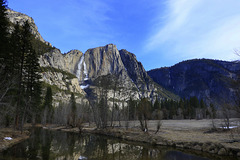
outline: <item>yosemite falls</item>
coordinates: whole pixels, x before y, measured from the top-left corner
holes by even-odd
[[[86,62],[84,60],[84,56],[83,54],[78,64],[78,66],[76,74],[77,78],[78,78],[81,89],[85,89],[89,87],[89,83],[88,85],[86,81],[90,78],[88,78],[88,73],[86,65]]]

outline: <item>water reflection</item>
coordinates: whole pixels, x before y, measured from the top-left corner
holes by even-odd
[[[114,139],[103,136],[89,135],[82,135],[73,133],[69,133],[57,131],[50,131],[37,128],[32,130],[32,134],[30,139],[22,143],[17,145],[6,151],[0,154],[0,159],[9,160],[33,159],[54,160],[73,160],[82,159],[86,158],[92,160],[190,160],[194,159],[199,160],[205,160],[207,159],[177,151],[174,151],[168,148],[162,147],[155,147],[143,144],[124,142],[118,139]]]

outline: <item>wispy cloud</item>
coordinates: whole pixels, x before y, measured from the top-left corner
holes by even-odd
[[[210,58],[228,60],[233,60],[237,58],[233,53],[233,49],[240,47],[240,0],[222,0],[224,1],[214,0],[167,0],[166,3],[166,9],[165,16],[158,19],[159,21],[159,25],[153,29],[152,34],[148,39],[145,48],[146,50],[151,51],[162,48],[165,48],[167,55],[177,55],[183,59],[198,58]]]

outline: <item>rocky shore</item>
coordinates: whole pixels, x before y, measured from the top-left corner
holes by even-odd
[[[152,132],[146,133],[134,131],[121,130],[117,129],[106,129],[104,130],[94,130],[90,133],[95,133],[114,137],[119,138],[130,141],[134,141],[148,143],[154,145],[158,145],[176,147],[185,149],[189,149],[201,151],[209,153],[216,154],[223,156],[236,156],[240,157],[240,150],[239,145],[240,147],[240,142],[234,142],[234,141],[227,143],[219,143],[211,141],[204,142],[190,141],[175,141],[174,139],[166,138]],[[190,133],[189,136],[191,136]]]
[[[230,129],[232,130],[226,130],[220,129],[213,131],[209,128],[201,128],[203,127],[196,128],[196,125],[193,123],[200,123],[207,124],[204,122],[191,120],[191,125],[195,126],[195,128],[191,126],[187,127],[187,121],[184,122],[186,128],[181,128],[180,122],[172,121],[168,120],[164,123],[168,125],[167,127],[163,125],[160,131],[155,134],[155,130],[151,127],[151,123],[155,122],[150,122],[149,128],[150,128],[148,132],[142,132],[137,126],[127,129],[122,127],[118,127],[112,128],[111,127],[104,129],[97,129],[92,126],[91,127],[85,126],[81,132],[88,133],[99,134],[113,137],[118,138],[129,141],[141,142],[150,144],[155,145],[167,146],[198,151],[205,153],[216,154],[214,155],[225,156],[240,157],[240,134],[239,132],[240,128]],[[62,131],[79,133],[79,128],[67,128],[63,126],[49,128],[53,130],[58,130]],[[170,127],[172,123],[179,126],[177,127]]]

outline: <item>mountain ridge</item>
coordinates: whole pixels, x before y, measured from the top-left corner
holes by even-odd
[[[222,104],[228,103],[234,105],[234,99],[236,92],[234,84],[240,72],[240,63],[224,61],[219,60],[203,59],[192,59],[194,60],[189,60],[181,62],[172,66],[173,67],[167,67],[155,69],[148,71],[149,76],[157,83],[168,89],[181,97],[189,98],[191,96],[195,96],[199,99],[204,99],[208,104],[212,103],[219,107]]]

